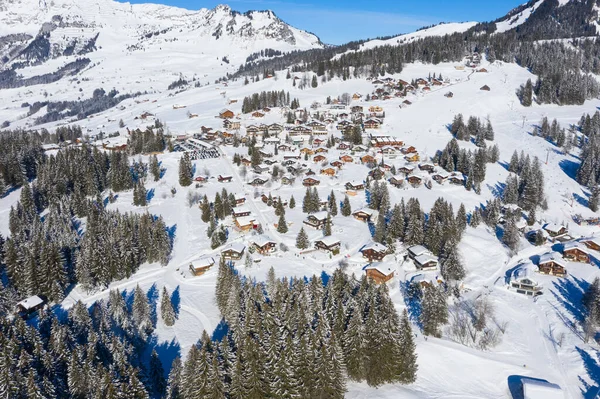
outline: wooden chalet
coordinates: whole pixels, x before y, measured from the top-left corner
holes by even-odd
[[[414,263],[418,270],[429,270],[436,269],[438,264],[438,259],[425,247],[421,245],[414,245],[416,246],[409,247],[407,251],[408,256]]]
[[[362,156],[360,159],[363,164],[368,164],[377,162],[376,161],[376,159],[372,156],[367,154],[367,155]]]
[[[224,109],[219,112],[219,118],[224,119],[231,119],[235,116],[234,112],[228,109]]]
[[[327,153],[330,151],[326,148],[320,147],[315,149],[315,154],[322,153]]]
[[[241,127],[241,123],[238,121],[232,121],[228,119],[225,119],[223,123],[223,127],[226,129],[235,130],[239,130]]]
[[[330,165],[338,169],[341,169],[343,167],[344,163],[342,161],[338,160],[335,160],[331,162]]]
[[[557,240],[562,237],[568,235],[568,231],[566,227],[560,225],[552,224],[546,224],[543,228],[548,234],[552,239]]]
[[[420,170],[430,173],[434,172],[435,168],[434,164],[430,163],[422,163],[418,166]]]
[[[233,178],[231,175],[218,175],[218,178],[217,178],[219,182],[223,183],[227,182],[231,182]]]
[[[371,264],[367,265],[364,269],[365,271],[366,277],[370,279],[377,284],[383,284],[389,281],[393,278],[395,274],[395,270],[391,267],[376,263],[377,264]]]
[[[276,134],[281,133],[284,129],[282,125],[275,123],[268,126],[268,133],[271,134]]]
[[[310,187],[315,186],[320,184],[320,181],[311,177],[308,177],[302,180],[304,181],[302,182],[303,186],[308,187]]]
[[[308,127],[300,125],[296,126],[294,126],[289,132],[290,137],[294,136],[303,135],[309,135],[312,133],[312,129]]]
[[[597,251],[600,251],[600,237],[594,237],[590,238],[587,238],[580,241],[590,249]]]
[[[272,253],[276,251],[277,243],[267,238],[263,237],[256,238],[252,242],[252,246],[257,253],[264,255]]]
[[[415,168],[409,165],[405,165],[401,167],[396,170],[406,176],[412,173],[414,173],[413,172]]]
[[[586,263],[590,263],[590,255],[588,247],[583,244],[579,242],[571,241],[573,242],[568,242],[563,245],[563,257],[570,261]]]
[[[281,179],[281,184],[286,185],[293,185],[293,184],[295,180],[293,176],[285,174]]]
[[[227,260],[240,260],[243,256],[246,246],[241,243],[233,243],[229,245],[226,248],[221,251],[221,257]]]
[[[330,176],[335,176],[336,174],[336,169],[332,167],[327,167],[329,168],[321,169],[320,174],[332,177]]]
[[[243,217],[252,215],[250,209],[245,206],[240,206],[238,207],[234,207],[232,210],[232,216],[235,218]]]
[[[313,162],[318,163],[322,162],[327,160],[327,159],[324,155],[320,154],[313,157]]]
[[[358,106],[358,105],[356,106],[352,106],[351,108],[351,112],[354,113],[362,113],[364,110],[363,106]]]
[[[235,201],[234,206],[239,206],[245,204],[246,200],[246,198],[243,194],[239,194],[239,193],[234,195]]]
[[[379,129],[381,125],[381,121],[380,120],[371,118],[372,119],[367,119],[363,124],[365,129]]]
[[[27,318],[34,313],[39,310],[43,308],[47,301],[45,297],[36,295],[34,295],[25,299],[16,304],[15,310],[19,316],[23,318]]]
[[[409,162],[418,162],[420,159],[420,157],[418,153],[410,153],[406,155],[405,156],[405,160]]]
[[[354,161],[354,159],[349,155],[344,155],[339,157],[339,160],[345,163],[350,163]]]
[[[328,236],[314,242],[315,248],[321,250],[332,253],[334,255],[339,254],[341,247],[341,242],[337,239],[331,236]]]
[[[566,265],[563,260],[559,253],[551,252],[540,256],[538,265],[538,269],[540,273],[560,277],[565,277],[567,274],[567,270]]]
[[[352,147],[349,143],[343,142],[341,142],[337,147],[338,150],[350,150]]]
[[[249,180],[248,184],[257,187],[255,186],[260,186],[265,185],[268,181],[268,179],[261,177],[257,177],[259,176],[255,177],[250,182]]]
[[[406,181],[414,187],[418,187],[419,186],[423,183],[423,179],[419,176],[415,175],[411,175],[406,178]]]
[[[256,111],[251,114],[251,116],[255,118],[262,118],[266,115],[264,113],[259,111]]]
[[[254,229],[258,227],[253,216],[244,216],[246,217],[242,217],[236,218],[234,219],[235,227],[241,231],[243,232],[247,232]]]
[[[370,209],[364,209],[356,211],[355,212],[351,214],[354,218],[360,221],[365,223],[370,221],[374,213],[374,211]]]
[[[353,182],[347,182],[345,185],[346,190],[360,191],[365,189],[365,186],[363,182],[357,182],[351,181]]]
[[[402,177],[396,176],[392,176],[388,181],[390,184],[397,188],[402,188],[404,184],[404,180]]]
[[[202,275],[212,267],[216,263],[212,257],[207,257],[192,261],[189,266],[190,271],[194,276],[198,276]]]
[[[289,151],[293,151],[293,148],[289,145],[285,144],[281,144],[277,147],[279,151],[283,151],[285,152]]]
[[[303,223],[309,226],[319,230],[324,228],[323,227],[325,226],[328,214],[327,212],[317,212],[319,213],[312,214],[308,216],[306,220],[303,221]]]
[[[447,180],[449,176],[447,173],[439,172],[438,173],[434,173],[431,178],[439,184],[442,184]]]
[[[363,257],[369,260],[369,262],[378,261],[378,262],[382,260],[389,253],[389,249],[385,245],[378,243],[372,243],[362,247],[359,251],[361,252]]]
[[[490,87],[487,85],[485,85],[481,87],[480,90],[483,91],[491,91]]]
[[[314,154],[314,150],[310,148],[306,147],[305,147],[300,150],[301,155],[302,154],[307,155],[312,155]]]
[[[463,174],[461,172],[460,174],[452,173],[448,179],[449,182],[454,185],[458,185],[463,186],[465,183],[465,178]]]

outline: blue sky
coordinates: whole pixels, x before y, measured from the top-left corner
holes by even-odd
[[[420,27],[441,22],[490,21],[502,16],[527,0],[391,0],[369,1],[348,0],[343,2],[331,0],[300,0],[296,1],[282,0],[251,0],[207,1],[179,0],[128,0],[133,3],[153,2],[181,7],[189,9],[210,8],[222,3],[229,4],[232,9],[239,11],[271,9],[286,22],[294,26],[317,34],[324,43],[339,44],[357,39],[363,39],[411,32]]]

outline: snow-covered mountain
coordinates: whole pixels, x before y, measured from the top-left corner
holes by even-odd
[[[251,54],[269,48],[283,52],[323,47],[318,37],[288,25],[270,11],[252,11],[242,14],[222,4],[213,9],[202,9],[195,11],[161,5],[149,4],[135,5],[108,0],[0,0],[0,69],[16,69],[22,75],[36,75],[53,72],[76,57],[84,56],[90,58],[92,65],[109,61],[115,57],[121,59],[120,67],[159,66],[163,69],[175,60],[184,58],[188,60],[169,70],[174,73],[223,76],[227,72],[235,70]],[[21,71],[23,67],[50,64],[49,70]],[[123,63],[122,57],[130,57],[131,62]]]
[[[533,39],[549,39],[582,36],[600,35],[600,0],[531,0],[526,3],[512,10],[504,16],[495,21],[497,32],[505,32],[513,29],[522,37]]]

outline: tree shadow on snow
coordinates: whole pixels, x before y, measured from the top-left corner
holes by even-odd
[[[580,381],[581,385],[580,389],[584,399],[590,399],[597,398],[597,394],[600,393],[600,364],[598,361],[598,351],[594,349],[591,349],[592,353],[576,346],[576,349],[583,360],[584,366],[588,376],[593,382],[591,385],[580,376],[578,377]]]
[[[150,288],[147,293],[147,297],[150,309],[150,318],[152,322],[153,326],[156,326],[157,320],[157,307],[159,296],[159,292],[155,282]]]
[[[509,164],[508,163],[503,161],[499,161],[498,164],[502,167],[503,167],[507,172],[509,168]]]
[[[576,193],[573,193],[573,198],[581,205],[587,208],[589,203],[587,194],[586,193],[586,197],[584,197]]]
[[[582,280],[577,280],[575,277],[571,276],[569,278],[565,278],[552,282],[554,289],[549,289],[552,294],[572,317],[578,322],[583,323],[585,315],[581,304],[583,293],[587,283]]]
[[[148,204],[154,197],[155,195],[155,189],[153,188],[149,190],[148,190],[146,194],[146,200]]]
[[[167,233],[169,236],[169,237],[171,248],[173,247],[175,237],[176,237],[177,226],[175,223],[174,225],[166,228]]]
[[[164,341],[160,343],[157,342],[158,339],[155,333],[149,339],[147,343],[147,350],[148,360],[153,349],[155,350],[162,364],[165,373],[164,376],[167,379],[170,372],[173,361],[176,357],[181,357],[181,348],[179,342],[177,342],[175,338],[170,341]]]
[[[488,184],[489,185],[487,185],[492,194],[497,198],[502,198],[504,194],[504,192],[506,188],[506,184],[504,183],[499,182],[492,186]]]
[[[572,179],[575,180],[576,178],[577,171],[579,167],[579,163],[566,159],[559,161],[559,166],[564,173]]]
[[[178,287],[175,289],[171,295],[171,302],[177,318],[178,316],[179,318],[180,308],[181,299],[180,292],[180,286],[176,286]]]
[[[222,341],[229,331],[229,327],[227,322],[223,319],[222,318],[220,322],[213,332],[212,337],[212,341]]]

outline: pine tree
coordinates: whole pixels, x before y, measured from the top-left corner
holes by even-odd
[[[351,205],[349,199],[348,195],[345,195],[341,209],[341,213],[342,215],[347,217],[351,215],[352,213]]]
[[[154,155],[150,157],[149,168],[152,175],[154,179],[154,181],[158,181],[160,179],[160,175],[161,173],[159,163],[156,155]]]
[[[598,210],[600,199],[600,190],[599,186],[594,186],[591,191],[591,195],[589,199],[588,204],[589,209],[593,211],[593,212],[597,212]]]
[[[308,248],[309,246],[309,240],[308,236],[303,227],[302,227],[298,234],[296,241],[296,247],[299,249],[303,250]]]
[[[284,234],[288,232],[288,227],[287,223],[285,219],[285,215],[286,214],[282,213],[281,214],[278,221],[277,231],[282,234]]]
[[[514,217],[509,217],[505,224],[504,232],[502,238],[503,243],[513,252],[517,251],[519,244],[519,231],[517,227],[516,222]]]
[[[378,243],[385,243],[386,239],[386,225],[384,216],[380,213],[378,216],[377,223],[375,229],[375,233],[373,237],[373,240]]]
[[[440,271],[443,278],[447,281],[458,281],[462,280],[465,276],[465,271],[459,256],[457,246],[452,243],[449,240],[445,245],[440,261]]]
[[[139,284],[137,284],[134,293],[134,299],[132,309],[132,317],[138,330],[141,335],[147,334],[152,328],[152,322],[150,318],[150,308],[146,294],[140,287]]]
[[[176,318],[176,314],[168,291],[166,287],[163,287],[161,302],[161,316],[163,321],[166,326],[173,326],[175,322]]]
[[[208,223],[210,221],[211,217],[211,210],[210,205],[206,196],[205,194],[200,205],[201,213],[201,218],[204,223]]]
[[[289,201],[289,207],[290,209],[294,209],[296,205],[295,200],[293,196],[294,195],[292,195]]]
[[[179,163],[179,181],[180,185],[185,187],[192,184],[193,170],[192,164],[188,154],[190,153],[184,152],[182,157]]]
[[[423,327],[423,334],[441,337],[440,326],[447,323],[448,317],[448,312],[445,294],[441,290],[441,289],[433,285],[427,285],[424,289],[421,309],[420,320]]]
[[[399,345],[401,349],[399,373],[398,378],[399,382],[403,384],[409,384],[415,382],[418,368],[417,363],[416,346],[414,342],[412,329],[408,317],[407,309],[405,309],[402,315],[400,327]]]
[[[155,393],[161,397],[165,394],[166,388],[166,382],[164,376],[164,369],[161,361],[157,354],[156,350],[153,350],[151,355],[150,364],[150,380]]]
[[[182,365],[180,357],[176,357],[172,363],[171,368],[167,382],[167,386],[166,399],[183,399],[181,388],[182,369]]]
[[[332,234],[332,224],[331,215],[328,213],[325,225],[323,229],[323,232],[324,236],[331,236]]]
[[[336,216],[338,212],[336,198],[334,193],[332,189],[328,201],[328,207],[329,211],[332,216]]]

